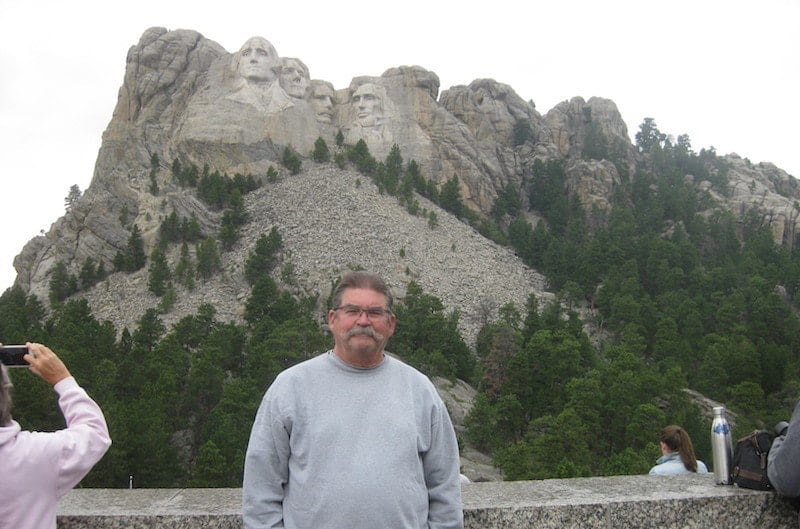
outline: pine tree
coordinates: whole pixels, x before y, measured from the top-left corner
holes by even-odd
[[[330,161],[330,152],[326,143],[322,137],[318,137],[314,145],[314,149],[312,154],[312,158],[319,163],[324,163]]]
[[[218,246],[215,240],[210,237],[206,237],[198,246],[196,251],[197,267],[197,275],[204,280],[207,280],[222,268]]]
[[[178,283],[190,290],[194,289],[194,278],[195,272],[191,257],[189,253],[188,245],[185,241],[181,247],[181,253],[179,261],[175,269],[175,278]]]
[[[181,185],[183,184],[182,175],[182,167],[180,162],[178,158],[174,158],[171,168],[171,172],[174,179]]]
[[[225,251],[229,251],[232,249],[238,238],[238,228],[231,210],[226,210],[223,216],[220,229],[218,236],[222,246]]]
[[[228,211],[231,217],[231,220],[235,226],[242,226],[247,222],[248,218],[244,203],[244,199],[241,191],[237,188],[231,192],[228,201]]]
[[[67,197],[65,197],[65,208],[68,212],[82,195],[80,188],[77,184],[73,184],[70,188]]]
[[[449,211],[457,216],[463,216],[464,212],[464,207],[460,199],[459,186],[459,182],[457,176],[453,175],[454,176],[445,183],[439,193],[439,205],[444,209]]]
[[[210,487],[219,486],[223,481],[226,475],[228,465],[216,444],[212,441],[207,441],[201,446],[196,459],[190,482],[190,486],[195,487]]]
[[[129,238],[127,244],[124,263],[125,265],[125,271],[132,272],[141,269],[146,263],[147,258],[144,249],[144,243],[138,226],[134,224]]]
[[[181,239],[186,242],[198,242],[202,237],[202,231],[196,216],[193,212],[190,219],[184,217],[181,219],[180,232]]]
[[[282,164],[289,170],[292,175],[296,175],[300,173],[301,167],[301,162],[297,154],[291,146],[286,146],[284,149],[282,159]]]
[[[156,248],[151,254],[151,263],[149,269],[149,274],[148,287],[151,292],[160,297],[166,292],[167,284],[171,277],[171,273],[165,255],[160,249]]]
[[[75,278],[68,273],[66,266],[62,261],[58,261],[52,270],[49,285],[49,299],[52,304],[58,304],[76,291],[74,287],[76,283]]]
[[[254,251],[248,258],[245,264],[245,277],[250,285],[254,285],[260,277],[268,276],[274,267],[277,252],[282,248],[282,238],[277,230],[274,226],[268,236],[261,235],[256,244]]]
[[[87,257],[83,265],[79,274],[79,281],[80,289],[85,290],[91,288],[98,280],[97,272],[92,257]]]
[[[149,188],[151,194],[155,196],[159,195],[159,189],[157,181],[157,173],[159,166],[159,158],[156,152],[151,157],[150,185]]]
[[[388,193],[393,195],[396,194],[402,172],[403,160],[401,155],[399,146],[395,143],[392,147],[390,152],[385,161],[385,169],[383,183]]]
[[[173,210],[169,216],[165,219],[164,219],[159,227],[159,234],[160,244],[177,242],[181,239],[180,226],[180,222],[178,218],[177,213]]]

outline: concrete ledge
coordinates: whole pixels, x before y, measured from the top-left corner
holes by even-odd
[[[687,476],[627,476],[515,482],[468,483],[462,486],[466,529],[579,528],[748,528],[798,528],[798,515],[788,502],[771,493],[714,485],[712,475],[691,475]],[[58,528],[63,529],[216,529],[241,528],[241,489],[74,489],[59,504]]]

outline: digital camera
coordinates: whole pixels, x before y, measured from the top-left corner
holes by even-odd
[[[29,351],[27,346],[23,345],[5,345],[0,348],[0,363],[9,367],[29,367],[29,364],[25,361],[24,357]]]

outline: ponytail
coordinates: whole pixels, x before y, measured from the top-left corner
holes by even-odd
[[[660,436],[660,441],[664,442],[671,451],[679,453],[681,460],[688,471],[693,472],[697,472],[697,462],[692,443],[688,434],[681,426],[671,425],[663,429]]]

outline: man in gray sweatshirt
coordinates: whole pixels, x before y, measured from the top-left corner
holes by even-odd
[[[334,338],[334,349],[283,371],[268,389],[255,418],[246,455],[243,488],[243,519],[245,528],[329,529],[459,529],[463,528],[458,449],[455,435],[446,407],[428,378],[383,350],[394,331],[396,318],[392,311],[392,297],[385,283],[375,274],[356,272],[345,275],[338,287],[327,319]]]
[[[792,498],[800,497],[800,400],[798,400],[787,428],[784,432],[780,432],[774,441],[768,455],[768,464],[767,469],[770,482],[774,488],[780,495]]]

